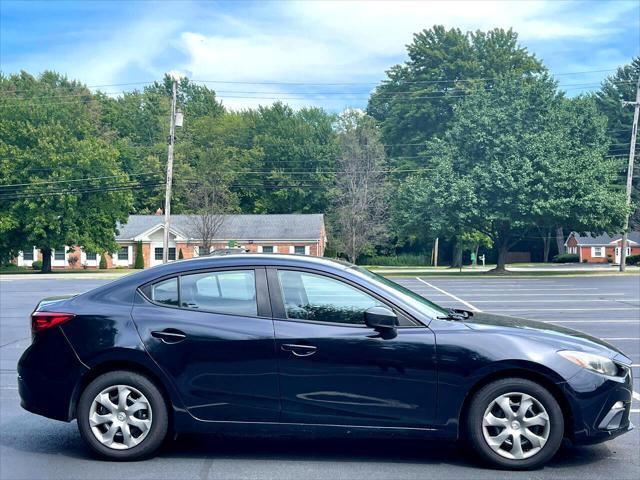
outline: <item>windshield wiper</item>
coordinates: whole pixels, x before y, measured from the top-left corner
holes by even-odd
[[[473,314],[472,312],[465,310],[450,308],[447,311],[447,316],[436,317],[438,319],[451,320],[463,321],[471,317]]]

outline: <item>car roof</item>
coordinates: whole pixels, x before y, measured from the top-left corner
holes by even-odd
[[[131,274],[78,296],[77,298],[84,297],[91,297],[96,298],[105,296],[115,300],[119,298],[126,301],[133,288],[162,278],[189,272],[215,268],[234,267],[286,266],[293,267],[306,267],[327,272],[346,272],[353,264],[338,260],[320,257],[315,257],[298,254],[270,254],[242,253],[219,256],[205,256],[181,260],[159,265]]]
[[[268,265],[310,265],[319,266],[323,265],[329,267],[343,269],[353,266],[351,264],[341,260],[322,257],[317,257],[300,254],[256,253],[232,253],[222,256],[214,255],[198,257],[183,260],[164,265],[162,267],[181,264],[191,266],[197,264],[199,268],[213,267],[218,264],[230,264],[263,266]]]

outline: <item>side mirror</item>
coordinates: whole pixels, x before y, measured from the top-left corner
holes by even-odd
[[[398,324],[398,320],[396,314],[387,307],[375,306],[377,307],[372,307],[365,311],[365,323],[367,326],[379,331],[390,330],[394,330]]]

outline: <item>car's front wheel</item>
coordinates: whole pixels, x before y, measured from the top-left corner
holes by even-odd
[[[564,421],[561,409],[557,401],[549,391],[540,385],[529,380],[517,378],[507,378],[490,383],[479,390],[471,400],[467,417],[467,436],[472,446],[481,459],[494,466],[512,469],[530,469],[539,467],[551,459],[560,447],[564,433]]]
[[[98,376],[86,387],[80,397],[77,408],[77,420],[79,430],[83,438],[94,451],[103,457],[114,460],[135,460],[149,456],[159,448],[166,436],[168,428],[168,415],[166,402],[156,385],[147,377],[131,371],[114,371]]]

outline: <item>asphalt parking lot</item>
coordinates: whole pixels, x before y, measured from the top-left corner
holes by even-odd
[[[147,461],[122,464],[99,461],[92,457],[80,438],[75,423],[67,424],[29,414],[20,408],[16,384],[16,361],[30,342],[29,313],[40,298],[53,295],[79,293],[104,283],[108,280],[66,278],[62,275],[55,279],[13,279],[9,276],[0,277],[0,478],[7,479],[200,478],[324,478],[344,479],[433,478],[441,479],[482,478],[525,478],[640,479],[640,434],[637,430],[604,444],[586,447],[563,446],[556,458],[544,469],[533,472],[500,472],[477,467],[463,447],[456,444],[389,440],[335,440],[243,438],[184,436],[169,444],[158,457]],[[607,340],[627,353],[633,360],[634,390],[640,393],[640,276],[510,277],[454,277],[394,278],[399,282],[443,306],[480,310],[556,323],[583,331]],[[640,425],[640,397],[633,402],[632,421]]]

